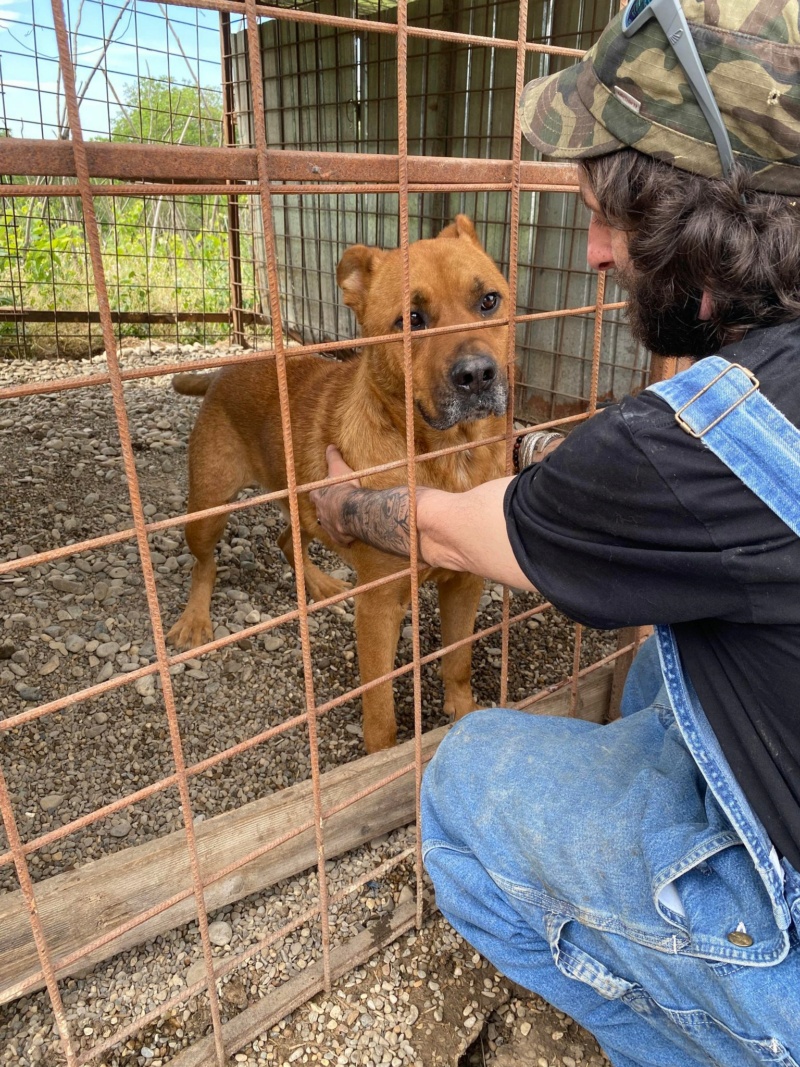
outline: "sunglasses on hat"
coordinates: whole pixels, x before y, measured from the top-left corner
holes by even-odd
[[[685,17],[678,0],[631,0],[624,11],[622,25],[623,34],[630,38],[647,22],[653,17],[658,21],[672,47],[713,135],[720,157],[723,174],[726,178],[730,176],[734,161],[730,140]]]

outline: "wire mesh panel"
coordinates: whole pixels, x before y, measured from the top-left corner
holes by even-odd
[[[280,19],[261,24],[267,144],[278,148],[367,153],[397,152],[396,36],[388,33]],[[407,6],[408,24],[431,32],[408,40],[408,153],[453,158],[509,159],[512,154],[515,107],[516,52],[488,44],[515,38],[519,12],[517,3],[456,5],[419,0]],[[275,211],[286,320],[299,332],[317,340],[352,336],[353,325],[340,305],[334,279],[339,248],[356,241],[390,248],[398,243],[398,212],[388,198],[353,196],[330,201],[287,200]],[[575,197],[557,193],[523,193],[520,199],[518,290],[521,311],[546,312],[568,304],[590,306],[595,302],[595,278],[585,265],[586,212]],[[538,419],[587,409],[594,328],[590,315],[580,320],[552,321],[546,328],[528,322],[518,328],[517,350],[521,379],[518,415]],[[435,236],[458,212],[473,217],[485,247],[506,272],[509,266],[510,200],[506,191],[433,190],[415,196],[408,207],[412,239]],[[525,80],[558,70],[591,42],[614,11],[609,0],[559,5],[542,0],[528,8],[527,40],[552,42],[560,51],[530,53],[525,64]],[[599,395],[609,400],[644,385],[648,359],[615,320],[604,336]],[[243,31],[233,31],[231,64],[239,143],[253,144],[253,120]],[[298,5],[296,9],[346,19],[353,5],[343,2]],[[396,6],[369,7],[357,13],[380,26],[396,24]],[[522,158],[536,157],[526,143]]]
[[[411,557],[363,581],[356,560],[315,542],[306,494],[324,482],[323,437],[310,447],[308,423],[333,418],[334,404],[314,406],[330,374],[347,383],[335,394],[353,422],[369,353],[393,364],[395,393],[372,381],[393,450],[359,453],[358,476],[418,486],[442,468],[458,470],[465,450],[493,450],[498,474],[509,467],[516,411],[568,429],[595,411],[599,398],[643,376],[611,300],[584,270],[574,169],[523,159],[515,101],[526,77],[573,58],[605,19],[599,7],[577,5],[565,22],[552,6],[359,5],[264,8],[212,0],[202,7],[141,2],[60,4],[35,6],[12,27],[2,70],[7,137],[0,142],[4,187],[0,484],[8,519],[1,532],[0,737],[0,1064],[222,1063],[316,994],[422,921],[425,886],[415,825],[422,770],[449,726],[440,676],[469,647],[477,702],[603,718],[617,672],[637,642],[572,626],[538,595],[484,586],[466,633],[440,622],[434,592],[421,582],[412,507]],[[444,350],[455,333],[507,330],[497,357],[508,366],[513,407],[478,438],[419,436],[413,351],[418,338]],[[412,242],[438,234],[459,211],[472,216],[484,246],[508,275],[513,300],[499,320],[444,325],[411,337]],[[388,333],[358,338],[336,282],[337,262],[356,244],[399,247],[396,320]],[[370,594],[398,587],[386,670],[365,672],[359,617]],[[202,403],[211,412],[226,381],[238,383],[204,454],[206,495],[187,474],[186,449]],[[399,744],[366,754],[361,711],[388,682],[393,694]],[[175,629],[192,579],[211,560],[210,618]],[[205,553],[192,528],[223,534],[215,555]],[[169,380],[184,371],[222,371],[212,384],[195,375]],[[82,328],[84,348],[71,352],[71,327]],[[29,85],[21,75],[11,62],[30,62]],[[258,465],[275,448],[278,465]]]

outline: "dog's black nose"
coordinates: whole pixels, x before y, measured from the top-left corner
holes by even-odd
[[[471,355],[458,360],[451,369],[451,379],[456,388],[461,391],[473,394],[479,394],[491,388],[497,376],[497,365],[494,359],[488,355]]]

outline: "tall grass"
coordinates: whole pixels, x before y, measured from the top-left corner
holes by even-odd
[[[227,217],[224,201],[217,197],[102,198],[96,198],[104,272],[112,311],[142,313],[227,313],[230,305]],[[4,198],[0,224],[0,309],[47,312],[55,310],[81,313],[98,310],[97,296],[78,199],[68,198]],[[71,357],[102,346],[98,324],[53,322],[0,321],[0,354],[58,355]],[[121,323],[117,328],[119,337],[159,337],[183,342],[212,341],[227,336],[228,324],[180,323],[163,324]],[[251,308],[255,304],[252,268],[243,262],[245,292],[252,295],[245,301]]]

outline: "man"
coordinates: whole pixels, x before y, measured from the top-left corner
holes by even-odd
[[[638,654],[627,681],[620,720],[605,726],[496,709],[474,713],[453,726],[427,771],[423,783],[423,851],[442,913],[503,972],[573,1017],[596,1035],[615,1067],[735,1067],[800,1064],[800,447],[800,158],[800,29],[797,6],[780,0],[633,0],[579,65],[526,86],[521,105],[524,132],[544,154],[581,162],[581,193],[590,210],[589,265],[615,271],[629,292],[629,317],[636,336],[654,352],[692,356],[687,371],[588,420],[539,463],[460,496],[419,490],[417,518],[420,555],[429,564],[468,569],[518,587],[537,588],[571,617],[597,628],[656,623],[658,633]],[[341,484],[315,493],[320,520],[341,541],[358,537],[382,548],[408,543],[408,499],[404,489],[379,494]],[[349,470],[334,448],[328,456],[332,476]]]

